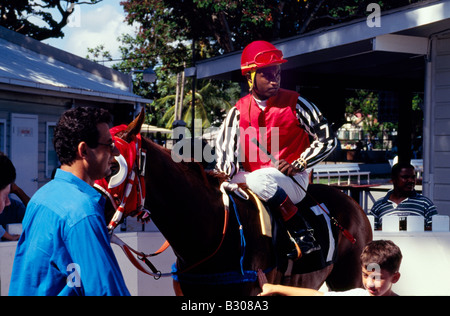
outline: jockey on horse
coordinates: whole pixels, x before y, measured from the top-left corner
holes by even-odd
[[[241,69],[249,84],[250,93],[238,101],[235,107],[231,109],[222,125],[216,141],[216,170],[227,175],[231,183],[245,183],[258,197],[269,205],[273,216],[281,216],[291,237],[293,249],[288,253],[288,257],[294,260],[320,249],[320,245],[315,240],[312,229],[295,206],[305,197],[309,179],[309,173],[307,169],[324,160],[336,147],[336,139],[326,120],[316,106],[302,97],[296,92],[280,88],[281,64],[286,62],[281,51],[270,43],[263,41],[256,41],[249,44],[243,51],[241,58]],[[241,163],[245,171],[239,170],[239,163]],[[262,151],[262,143],[269,153]],[[275,164],[267,157],[275,157]]]

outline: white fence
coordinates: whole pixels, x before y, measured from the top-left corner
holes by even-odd
[[[370,171],[361,171],[358,163],[344,163],[340,164],[319,164],[313,167],[313,176],[318,184],[320,178],[328,178],[328,185],[331,185],[331,178],[337,178],[337,184],[341,186],[341,178],[346,177],[347,179],[346,183],[349,185],[351,184],[351,178],[355,176],[357,180],[357,184],[361,184],[361,176],[367,176],[367,184],[371,183],[370,182]]]
[[[425,226],[424,217],[420,216],[410,216],[402,217],[393,215],[391,216],[384,216],[382,219],[382,227],[381,231],[386,232],[399,232],[403,231],[412,232],[424,232]],[[434,215],[432,218],[432,225],[431,232],[450,232],[450,221],[449,216],[443,215]],[[374,229],[374,216],[368,215],[369,223],[370,221],[373,231]]]

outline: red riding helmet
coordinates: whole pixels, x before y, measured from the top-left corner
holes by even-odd
[[[276,48],[275,46],[268,42],[264,41],[254,41],[245,47],[242,53],[241,60],[241,67],[242,75],[245,75],[249,72],[256,69],[265,67],[273,65],[281,64],[287,62],[287,60],[283,59],[283,55],[281,51]]]

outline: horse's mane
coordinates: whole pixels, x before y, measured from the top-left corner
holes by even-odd
[[[204,183],[206,187],[210,188],[219,187],[221,183],[227,180],[227,175],[223,173],[218,172],[214,170],[206,170],[201,162],[195,161],[192,157],[192,161],[186,161],[182,158],[181,162],[174,163],[174,168],[180,168],[183,173],[189,172],[190,173],[200,177]],[[147,143],[165,156],[165,159],[172,159],[172,151],[158,144],[147,138],[143,137],[141,138],[147,142]]]

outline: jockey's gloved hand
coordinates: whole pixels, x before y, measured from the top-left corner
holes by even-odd
[[[282,159],[283,160],[279,160],[276,164],[277,169],[281,172],[287,176],[293,176],[298,173],[302,171],[301,170],[295,166]]]

